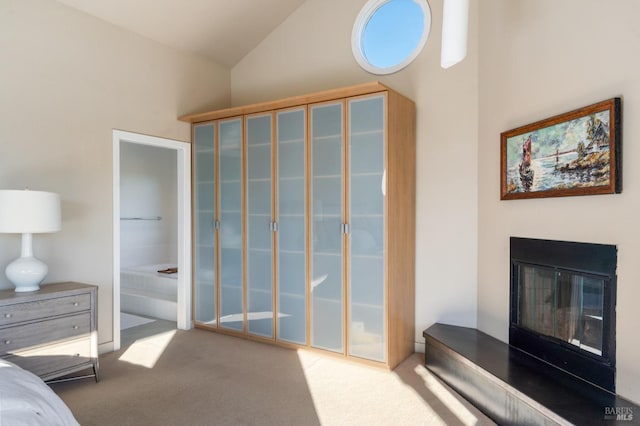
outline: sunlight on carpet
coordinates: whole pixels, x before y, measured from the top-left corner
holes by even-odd
[[[446,426],[444,422],[434,413],[418,401],[416,397],[399,384],[394,376],[389,372],[325,357],[319,358],[305,351],[298,351],[300,362],[303,368],[311,397],[321,424],[352,424],[356,425],[369,424],[391,424],[392,418],[399,424],[416,424],[414,415],[420,415],[428,420],[428,424],[436,426]],[[401,396],[418,402],[419,408],[410,414],[412,422],[407,419],[400,406],[395,406],[394,402]],[[365,399],[367,400],[366,408],[359,402]],[[395,394],[392,398],[388,393],[393,388]]]
[[[316,412],[321,424],[427,424],[431,426],[455,424],[467,425],[490,424],[481,422],[451,391],[444,386],[420,364],[399,370],[390,371],[330,358],[326,356],[322,357],[304,350],[298,350],[298,356]],[[421,362],[421,358],[416,358],[415,362]],[[365,399],[368,404],[361,404]]]
[[[170,330],[172,331],[165,332],[141,339],[136,341],[120,356],[119,360],[148,368],[153,368],[175,335],[177,330]]]
[[[414,370],[417,376],[421,377],[425,385],[449,410],[454,416],[458,418],[461,423],[465,425],[474,425],[478,423],[478,419],[447,389],[434,377],[428,373],[425,367],[421,366],[416,366]]]

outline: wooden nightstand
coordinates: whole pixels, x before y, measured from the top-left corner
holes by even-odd
[[[48,381],[89,368],[93,369],[93,374],[73,377],[78,378],[94,377],[98,382],[97,315],[97,286],[71,282],[59,283],[42,285],[39,291],[26,293],[16,293],[13,289],[0,291],[0,357],[12,362]]]

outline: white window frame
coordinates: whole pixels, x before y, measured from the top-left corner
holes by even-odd
[[[362,43],[363,33],[371,17],[383,6],[394,0],[369,0],[361,10],[355,21],[351,38],[353,55],[359,65],[365,70],[370,73],[380,75],[392,74],[408,66],[421,52],[429,36],[431,25],[431,12],[427,0],[411,0],[415,3],[420,6],[423,12],[424,22],[424,26],[422,36],[414,50],[402,61],[394,66],[386,67],[379,67],[372,64],[367,60],[362,47]]]

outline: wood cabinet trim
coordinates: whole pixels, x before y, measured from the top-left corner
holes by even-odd
[[[346,192],[349,154],[347,140],[349,132],[348,111],[349,101],[377,96],[382,96],[384,100],[384,123],[385,135],[384,154],[387,194],[384,205],[385,219],[384,237],[385,241],[384,361],[374,361],[349,354],[349,332],[348,243],[346,234],[342,236],[343,262],[343,294],[342,313],[343,351],[337,354],[327,350],[316,349],[324,353],[380,367],[393,368],[414,351],[415,331],[415,177],[415,104],[411,100],[379,83],[375,82],[351,87],[257,104],[182,117],[194,127],[206,122],[219,124],[224,121],[238,119],[245,121],[251,116],[272,114],[272,220],[278,219],[277,190],[277,113],[302,108],[305,112],[305,182],[306,310],[306,343],[301,345],[279,340],[278,335],[277,314],[279,310],[277,295],[277,261],[273,260],[272,282],[274,314],[272,339],[259,338],[247,332],[246,305],[244,305],[244,330],[233,330],[220,327],[219,321],[214,326],[196,322],[196,327],[255,340],[268,341],[287,347],[311,349],[313,308],[312,303],[312,238],[311,234],[312,210],[311,200],[312,146],[312,107],[341,103],[343,112],[342,159],[343,224],[349,217],[349,205]],[[243,121],[243,177],[246,171],[246,129]],[[246,280],[246,252],[247,242],[243,241],[243,274]],[[246,215],[246,181],[242,186],[243,215]],[[219,320],[220,312],[219,284],[217,285],[216,312]],[[220,252],[216,250],[216,273],[220,273]],[[247,283],[244,281],[243,304],[246,304]],[[272,238],[273,251],[277,253],[277,238]],[[217,132],[215,152],[219,152]],[[221,170],[217,162],[216,179]],[[244,227],[242,240],[248,238]],[[246,216],[242,223],[246,227]],[[217,155],[214,161],[221,161]]]
[[[276,100],[229,108],[192,114],[184,115],[177,118],[181,121],[195,123],[263,112],[287,108],[309,104],[342,99],[359,95],[371,94],[376,92],[389,90],[389,88],[381,83],[376,81],[353,86],[329,90],[318,92]]]

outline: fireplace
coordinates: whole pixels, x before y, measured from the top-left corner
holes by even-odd
[[[615,394],[615,319],[617,246],[511,237],[510,244],[511,266],[509,344],[570,374]]]

